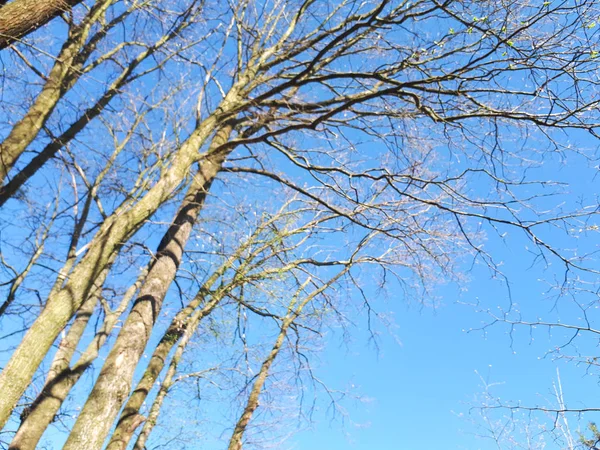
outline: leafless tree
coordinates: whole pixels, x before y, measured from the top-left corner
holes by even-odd
[[[69,35],[54,57],[52,42],[46,52],[16,44],[5,51],[11,58],[4,84],[22,88],[30,98],[22,108],[7,91],[3,108],[9,118],[1,124],[2,187],[0,201],[3,211],[18,211],[4,219],[14,235],[25,210],[53,199],[62,220],[44,221],[42,236],[60,236],[29,251],[29,266],[12,270],[7,286],[30,286],[43,271],[39,261],[46,260],[57,281],[40,296],[41,307],[28,316],[26,331],[0,376],[0,423],[5,426],[63,329],[84,330],[103,290],[113,283],[137,295],[77,418],[64,449],[101,448],[121,408],[131,394],[133,375],[165,309],[165,298],[193,252],[185,253],[199,221],[214,219],[218,202],[229,206],[223,182],[246,194],[244,216],[260,211],[253,197],[279,206],[286,201],[280,190],[291,191],[313,205],[307,216],[335,215],[330,242],[354,241],[356,235],[374,233],[372,242],[389,253],[391,262],[374,264],[370,269],[403,286],[459,276],[455,268],[460,255],[470,254],[501,276],[493,257],[481,246],[487,232],[517,231],[530,241],[539,257],[558,260],[568,275],[598,272],[585,256],[574,257],[547,228],[564,229],[597,213],[597,207],[547,208],[547,195],[560,195],[562,186],[530,178],[529,171],[549,152],[569,152],[559,132],[596,135],[598,118],[595,6],[592,1],[533,4],[528,2],[342,1],[332,3],[309,0],[242,1],[211,5],[198,1],[124,3],[112,0],[94,2],[69,18]],[[128,442],[139,421],[136,403],[131,416],[121,416],[112,446]],[[131,267],[141,260],[150,267],[138,290]],[[304,250],[311,260],[333,250],[314,241]],[[57,186],[48,194],[34,195],[45,178]],[[239,445],[247,421],[243,416],[231,445]],[[75,217],[76,226],[64,232],[62,216]],[[59,248],[68,248],[66,261],[52,257]],[[70,365],[59,348],[60,371]],[[217,274],[198,262],[194,271]],[[131,124],[131,134],[118,128],[123,121]],[[9,306],[21,301],[8,291]],[[129,401],[138,402],[135,389]]]

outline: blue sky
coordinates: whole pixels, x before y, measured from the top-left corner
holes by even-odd
[[[530,252],[531,243],[511,229],[505,240],[488,234],[487,250],[494,254],[510,284],[510,297],[505,283],[491,277],[489,271],[480,265],[464,268],[470,280],[462,290],[446,285],[439,288],[440,304],[434,307],[389,300],[395,323],[394,338],[384,330],[379,335],[379,351],[375,350],[363,328],[347,346],[339,336],[333,337],[321,359],[317,375],[339,387],[355,386],[355,394],[362,394],[368,402],[350,402],[347,420],[332,420],[324,404],[313,426],[299,433],[293,440],[293,447],[300,450],[317,448],[365,450],[374,448],[393,449],[498,449],[494,441],[475,436],[485,431],[476,427],[485,425],[476,408],[482,404],[485,383],[491,385],[490,394],[511,405],[558,407],[553,391],[559,375],[567,408],[597,407],[598,375],[583,365],[556,359],[556,355],[548,352],[569,340],[572,334],[559,329],[516,327],[511,334],[508,325],[500,323],[481,329],[492,321],[486,310],[499,314],[511,306],[525,320],[561,321],[581,325],[581,311],[576,304],[594,300],[594,295],[579,294],[557,298],[548,289],[548,283],[553,283],[564,275],[564,266],[551,258],[547,263],[534,259]],[[570,184],[565,197],[565,205],[587,199],[593,204],[598,180],[596,162],[571,154],[566,165],[558,158],[550,158],[536,173],[545,179],[562,180]],[[575,244],[580,252],[592,252],[598,248],[598,236],[592,219],[588,224],[590,232],[580,232]],[[563,354],[597,354],[597,338],[583,334]],[[553,418],[542,414],[530,414],[516,411],[514,416],[522,425],[530,423],[551,428]],[[600,419],[597,414],[568,415],[569,423],[574,433],[589,422]],[[575,251],[574,243],[563,240],[559,232],[550,232],[545,235]],[[591,326],[598,323],[598,305],[587,310]],[[549,448],[559,448],[545,432],[537,437],[545,440]],[[506,415],[509,411],[495,411],[496,416]],[[592,142],[584,140],[580,144],[593,146]]]
[[[379,355],[361,340],[350,346],[331,344],[321,359],[321,366],[317,374],[337,386],[347,379],[344,385],[355,384],[357,393],[362,393],[368,401],[350,403],[349,416],[342,427],[339,420],[330,421],[328,412],[320,416],[313,428],[302,432],[294,439],[297,449],[323,448],[336,449],[421,449],[434,448],[483,450],[497,448],[493,443],[473,436],[477,431],[469,420],[481,422],[476,412],[470,409],[480,404],[484,384],[482,378],[488,383],[501,383],[490,391],[506,401],[520,401],[525,405],[543,405],[552,398],[552,384],[556,379],[556,367],[559,366],[566,399],[585,400],[596,386],[596,379],[584,379],[583,370],[562,364],[554,364],[550,358],[539,358],[548,347],[548,342],[541,338],[537,344],[530,344],[527,334],[519,331],[512,350],[505,328],[495,327],[484,336],[479,332],[466,333],[463,329],[479,324],[484,318],[465,305],[449,303],[436,310],[396,307],[397,334],[400,343],[386,334],[381,335]]]

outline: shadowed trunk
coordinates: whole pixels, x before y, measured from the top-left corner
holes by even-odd
[[[83,322],[87,323],[97,302],[97,298],[92,298],[84,303],[67,335],[63,340],[55,357],[43,389],[28,409],[26,414],[22,415],[22,422],[10,445],[8,450],[34,450],[46,429],[53,420],[70,391],[85,371],[97,357],[100,349],[116,324],[119,317],[126,309],[139,287],[147,271],[143,270],[137,282],[128,289],[116,310],[108,313],[101,330],[96,335],[85,351],[73,367],[69,367],[71,359],[85,328]]]
[[[106,450],[125,450],[136,428],[146,420],[140,413],[141,408],[164,367],[170,352],[181,339],[178,350],[183,342],[187,343],[186,336],[192,334],[201,320],[212,312],[223,297],[223,292],[213,297],[203,308],[198,310],[190,317],[193,310],[184,309],[178,314],[154,351],[150,362],[142,378],[125,406]],[[148,420],[155,420],[151,411]],[[179,354],[180,350],[172,359],[175,360]],[[179,316],[185,311],[185,318]]]
[[[130,391],[133,374],[142,355],[161,309],[164,298],[175,276],[194,223],[203,205],[208,191],[212,182],[221,169],[226,153],[213,151],[228,141],[232,129],[229,124],[217,132],[206,157],[202,163],[173,222],[160,244],[149,272],[130,313],[103,367],[83,409],[80,414],[65,445],[64,450],[86,449],[92,450],[101,448],[117,414]]]
[[[189,319],[185,331],[181,332],[182,337],[173,356],[167,372],[151,408],[147,420],[138,414],[133,417],[134,421],[133,425],[145,422],[134,446],[134,450],[141,449],[145,449],[145,443],[148,437],[157,421],[163,402],[170,388],[173,384],[173,378],[177,371],[178,364],[190,340],[202,319],[212,311],[222,298],[226,292],[220,290],[204,308],[195,312]],[[128,430],[130,432],[127,440],[123,440],[119,446],[108,447],[107,450],[125,450],[131,436],[135,430],[135,425]],[[145,395],[147,396],[149,392],[149,388]],[[177,342],[173,342],[173,346]],[[156,378],[159,376],[157,372]]]

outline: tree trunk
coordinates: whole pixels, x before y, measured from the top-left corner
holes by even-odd
[[[140,413],[142,406],[163,369],[169,354],[173,348],[183,336],[183,339],[191,333],[192,334],[200,321],[212,312],[223,297],[223,292],[211,298],[207,304],[190,316],[195,310],[191,308],[185,308],[174,319],[153,353],[151,360],[143,376],[125,406],[106,450],[125,450],[136,428],[145,420]],[[197,300],[203,299],[205,295],[198,295]],[[173,361],[178,356],[174,355]]]
[[[28,146],[38,134],[63,95],[75,82],[78,77],[72,78],[71,74],[78,73],[84,62],[84,58],[76,58],[86,41],[92,26],[103,14],[114,0],[105,0],[97,3],[83,21],[75,30],[63,46],[50,72],[42,89],[29,109],[22,119],[15,124],[8,135],[0,145],[0,185],[4,183],[8,173]],[[3,36],[2,25],[2,16],[4,11],[12,6],[27,2],[29,0],[17,0],[0,9],[0,36]],[[47,2],[34,1],[38,6]],[[37,9],[34,5],[29,7],[33,10]],[[61,0],[59,3],[64,4]],[[51,1],[47,3],[55,3]]]
[[[130,391],[133,374],[142,355],[161,309],[164,298],[175,276],[194,223],[203,205],[207,193],[212,182],[220,170],[226,155],[222,152],[213,152],[228,140],[232,129],[230,124],[217,131],[206,158],[203,162],[172,224],[160,244],[148,275],[135,303],[114,345],[109,354],[84,407],[76,422],[63,450],[76,450],[81,449],[92,450],[101,448],[117,414]]]
[[[0,8],[0,50],[5,48],[41,27],[62,13],[68,11],[83,0],[14,0]],[[1,5],[6,2],[0,2]]]
[[[254,232],[218,269],[214,271],[189,304],[176,315],[154,351],[149,363],[140,381],[131,395],[122,411],[110,441],[106,450],[122,450],[126,449],[135,430],[144,420],[140,413],[142,407],[165,365],[169,354],[180,339],[189,339],[188,334],[193,333],[199,322],[217,306],[226,293],[247,281],[246,275],[251,268],[255,257],[261,253],[266,248],[261,246],[249,254],[245,253],[259,236],[265,225],[257,228]],[[211,294],[210,291],[216,282],[240,259],[244,254],[244,261],[235,269],[236,274],[232,281]],[[208,295],[212,296],[210,301],[199,310],[198,308]],[[143,428],[148,431],[146,423]]]
[[[173,356],[167,372],[151,408],[148,417],[145,421],[143,428],[134,446],[134,450],[145,449],[145,443],[157,420],[164,400],[169,390],[173,383],[173,378],[177,371],[178,364],[190,340],[202,319],[211,312],[220,301],[225,294],[225,291],[219,291],[204,308],[195,312],[189,319],[185,331],[181,332],[182,337]],[[125,450],[135,428],[131,426],[129,435],[127,440],[120,443],[120,446],[107,447],[107,450]],[[138,419],[138,423],[142,423],[143,419],[138,413],[133,418]],[[162,364],[163,366],[167,356],[166,354]],[[150,393],[148,388],[145,398]],[[160,372],[156,374],[155,382]],[[174,341],[171,347],[175,345]],[[151,384],[147,387],[151,388]]]
[[[121,314],[125,311],[131,300],[139,288],[147,272],[144,270],[140,275],[137,282],[128,289],[117,308],[108,314],[101,329],[94,338],[73,368],[69,367],[72,356],[84,329],[78,321],[79,316],[82,322],[85,317],[89,318],[96,304],[96,298],[92,298],[84,303],[67,335],[63,340],[55,357],[43,389],[28,410],[26,415],[22,415],[22,422],[10,445],[8,450],[34,450],[46,429],[53,420],[70,391],[85,371],[97,357],[100,349],[109,335]]]
[[[282,346],[288,331],[289,327],[300,311],[297,311],[296,313],[286,316],[283,321],[281,328],[275,343],[266,359],[262,363],[261,368],[256,378],[247,401],[245,408],[236,425],[228,446],[228,450],[242,450],[242,439],[249,422],[259,405],[259,397],[268,376],[270,368],[278,354]],[[143,446],[138,449],[136,445],[135,450],[143,450]]]
[[[126,210],[120,208],[105,220],[90,245],[85,255],[73,270],[68,280],[63,287],[49,298],[43,311],[30,328],[0,375],[0,429],[4,426],[18,400],[29,384],[37,368],[46,355],[53,342],[86,298],[94,282],[107,265],[112,257],[119,249],[159,207],[184,180],[191,166],[198,158],[197,152],[213,131],[217,123],[215,115],[207,117],[184,143],[174,157],[170,167],[159,180],[137,203]],[[221,106],[221,111],[229,110],[234,100],[230,97],[225,99]]]

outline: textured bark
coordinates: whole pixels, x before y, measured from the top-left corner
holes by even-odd
[[[191,185],[186,197],[173,222],[160,244],[150,270],[131,311],[106,361],[65,445],[64,450],[84,449],[89,450],[100,449],[123,403],[129,394],[133,375],[151,334],[155,322],[160,312],[164,298],[175,276],[194,223],[203,205],[207,193],[212,182],[220,170],[226,154],[214,151],[228,140],[231,132],[231,126],[226,126],[218,131],[214,138],[208,153]]]
[[[58,151],[69,142],[93,120],[102,113],[105,108],[114,98],[120,94],[124,86],[137,78],[134,74],[135,69],[143,62],[181,32],[187,23],[183,21],[169,33],[159,39],[155,44],[140,52],[120,73],[96,102],[82,113],[61,135],[49,143],[3,186],[0,186],[0,206],[10,199],[45,163],[55,156]],[[111,26],[123,20],[132,9],[124,13],[111,22]],[[11,162],[7,156],[5,163],[5,172],[11,168],[16,161]],[[0,174],[3,169],[0,168]]]
[[[137,426],[142,423],[140,410],[165,365],[170,352],[188,329],[193,319],[190,317],[204,299],[207,291],[203,289],[192,301],[189,305],[178,313],[156,347],[144,374],[124,407],[106,450],[125,450]],[[195,315],[200,314],[198,321],[210,314],[223,296],[213,298]]]
[[[67,335],[61,344],[52,364],[51,369],[43,389],[25,415],[22,416],[22,422],[10,445],[8,450],[34,450],[47,427],[53,420],[70,391],[85,371],[97,357],[100,349],[116,324],[119,317],[126,309],[141,284],[142,280],[146,275],[146,271],[143,271],[137,282],[128,289],[117,308],[107,315],[102,328],[73,367],[69,367],[71,359],[85,327],[81,327],[85,318],[89,319],[96,304],[96,298],[92,298],[84,303]]]
[[[180,359],[183,350],[179,351],[181,345],[185,346],[201,320],[212,312],[223,297],[222,293],[214,297],[202,308],[195,311],[188,307],[178,314],[154,351],[152,358],[142,378],[125,406],[106,450],[125,450],[136,428],[146,420],[140,413],[141,408],[163,369],[166,363],[169,353],[180,342],[178,349],[172,360],[169,370],[166,376],[168,379],[174,361]],[[148,420],[155,422],[158,412],[151,411]],[[202,294],[198,299],[205,298]]]
[[[74,84],[78,77],[70,75],[78,74],[86,59],[81,57],[80,52],[85,43],[93,24],[102,16],[113,0],[105,0],[97,3],[83,21],[73,32],[60,51],[42,89],[29,109],[22,119],[15,124],[8,135],[0,145],[0,184],[4,184],[7,175],[24,151],[35,138],[46,122],[59,101],[67,90]],[[0,36],[2,32],[1,21],[2,11],[23,0],[18,0],[0,9]],[[45,2],[35,2],[40,5]]]
[[[144,420],[144,425],[138,437],[134,446],[134,450],[144,450],[146,441],[153,428],[157,421],[164,400],[169,390],[173,383],[174,376],[177,372],[177,367],[184,351],[202,319],[211,312],[220,301],[225,293],[221,291],[213,297],[209,303],[203,308],[195,312],[189,319],[186,328],[181,334],[181,339],[170,363],[166,374],[151,408],[147,419],[143,420],[139,414],[133,416],[140,424]],[[129,428],[130,433],[129,439],[121,441],[120,446],[108,447],[107,450],[126,450],[128,442],[135,429],[133,425]],[[156,378],[159,376],[157,372]]]
[[[59,15],[69,10],[83,0],[14,0],[0,8],[0,50],[5,48],[41,27]]]
[[[106,450],[126,450],[136,428],[145,420],[140,412],[142,407],[165,365],[169,354],[181,339],[186,340],[187,334],[194,332],[200,320],[207,316],[219,303],[226,293],[251,279],[257,280],[262,276],[269,276],[269,270],[249,276],[248,273],[253,267],[254,258],[268,247],[268,242],[247,254],[247,251],[270,222],[269,221],[256,229],[252,235],[217,269],[211,275],[188,305],[177,313],[157,346],[143,375],[124,407]],[[236,274],[232,281],[211,294],[210,292],[216,282],[243,256],[243,262],[235,268]],[[209,294],[211,299],[202,308],[198,309]],[[149,433],[147,422],[143,428]]]
[[[61,289],[49,298],[44,309],[36,321],[32,325],[0,375],[0,427],[4,426],[18,400],[30,382],[37,368],[47,353],[56,338],[87,297],[94,282],[107,265],[114,254],[160,206],[182,182],[188,173],[191,166],[197,159],[197,152],[215,128],[218,119],[214,116],[208,116],[179,149],[169,168],[155,185],[134,205],[125,210],[121,208],[106,219],[90,244],[85,255],[72,271],[68,280]],[[234,93],[221,104],[221,111],[227,111],[232,106]]]

